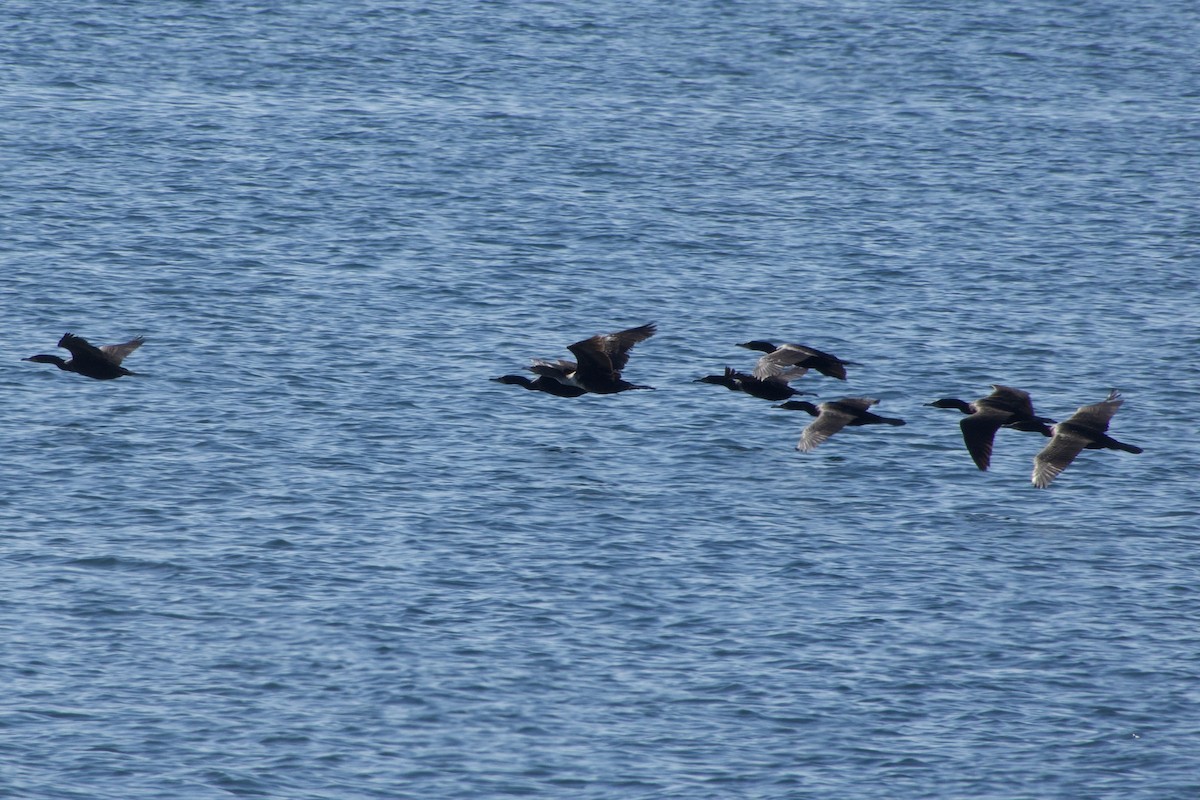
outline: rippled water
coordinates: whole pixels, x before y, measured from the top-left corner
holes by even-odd
[[[1197,401],[1200,394],[1196,187],[1200,14],[1181,0],[1145,4],[673,3],[176,3],[9,3],[0,22],[0,214],[6,391],[1,396],[0,795],[17,798],[401,798],[531,796],[589,798],[1194,798],[1200,791]],[[939,396],[979,397],[994,381],[1030,389],[1040,412],[1060,419],[1118,386],[1128,398],[1111,430],[1146,453],[1086,452],[1045,492],[1028,484],[1038,437],[1002,431],[989,473],[974,470],[951,412],[923,406]],[[693,379],[754,358],[734,344],[753,338],[801,341],[858,362],[846,384],[811,376],[798,385],[821,396],[871,395],[906,427],[847,429],[808,455],[792,449],[807,418]],[[625,377],[658,390],[563,400],[488,381],[589,335],[655,320],[661,332],[635,349]],[[69,329],[100,343],[148,337],[126,364],[143,376],[99,383],[18,359],[46,351]]]

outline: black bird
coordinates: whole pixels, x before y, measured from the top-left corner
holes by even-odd
[[[1109,449],[1138,454],[1143,452],[1142,448],[1117,441],[1106,434],[1110,421],[1123,403],[1123,399],[1118,391],[1114,389],[1103,402],[1080,407],[1070,418],[1053,426],[1053,437],[1044,449],[1035,456],[1032,482],[1035,487],[1045,488],[1068,466],[1083,449]]]
[[[621,373],[628,361],[630,349],[636,344],[654,335],[656,328],[654,322],[645,325],[609,334],[600,334],[567,346],[578,361],[559,360],[553,361],[534,359],[530,371],[563,384],[581,389],[585,392],[604,394],[615,393],[635,389],[652,389],[653,387],[632,384],[622,379]]]
[[[798,395],[811,394],[794,389],[782,378],[776,377],[761,379],[737,371],[726,366],[723,375],[708,375],[694,381],[722,385],[733,391],[740,391],[755,397],[771,401],[781,401]]]
[[[831,354],[802,345],[786,343],[777,345],[761,340],[753,340],[737,346],[765,353],[758,361],[753,372],[754,377],[762,379],[783,375],[789,380],[802,376],[809,368],[816,369],[821,374],[841,380],[846,380],[846,366],[855,364],[855,362],[845,361]]]
[[[1028,392],[1015,388],[999,385],[991,385],[994,391],[989,395],[970,403],[954,398],[942,398],[926,405],[935,407],[956,409],[969,416],[959,421],[964,442],[976,466],[983,472],[989,468],[995,434],[1001,426],[1028,432],[1037,432],[1047,437],[1053,434],[1047,424],[1053,424],[1054,420],[1036,415]]]
[[[558,397],[576,397],[586,393],[583,388],[562,383],[549,377],[539,376],[535,381],[520,375],[506,375],[491,379],[504,384],[524,386],[527,390],[544,392]]]
[[[62,336],[57,346],[68,350],[73,358],[67,360],[55,355],[41,354],[22,359],[24,361],[55,364],[59,369],[70,372],[74,372],[93,379],[106,380],[137,374],[121,366],[123,359],[143,344],[145,337],[139,336],[125,343],[96,347],[83,338],[68,332]]]
[[[878,403],[878,399],[864,398],[843,398],[815,405],[806,401],[788,401],[775,407],[786,409],[804,411],[817,418],[804,429],[796,449],[802,452],[811,451],[827,439],[845,427],[873,424],[886,424],[896,426],[906,425],[903,419],[882,417],[867,410]]]

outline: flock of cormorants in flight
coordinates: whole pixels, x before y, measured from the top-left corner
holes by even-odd
[[[1124,400],[1115,389],[1101,402],[1081,407],[1062,423],[1036,414],[1027,391],[996,384],[991,394],[971,402],[953,398],[939,399],[925,405],[959,410],[964,416],[959,423],[966,448],[979,470],[988,470],[995,434],[1002,428],[1038,433],[1051,440],[1035,457],[1031,483],[1038,488],[1046,487],[1085,449],[1109,449],[1141,454],[1142,448],[1115,440],[1106,433],[1111,420]],[[905,420],[880,416],[868,410],[880,401],[864,397],[846,397],[817,404],[790,398],[811,393],[795,389],[790,384],[812,370],[839,380],[846,380],[846,367],[857,364],[804,345],[756,340],[738,345],[762,353],[750,374],[726,367],[723,374],[703,376],[695,382],[710,383],[773,402],[781,401],[775,408],[804,411],[815,418],[803,431],[795,449],[807,453],[844,428],[875,424],[904,425]],[[577,397],[587,393],[609,394],[652,387],[630,383],[621,377],[633,346],[656,334],[654,322],[637,327],[591,337],[567,346],[576,361],[533,359],[529,371],[537,376],[535,380],[521,375],[505,375],[492,380],[561,397]],[[69,361],[55,355],[38,354],[21,360],[55,364],[59,369],[102,381],[137,374],[121,366],[124,359],[145,342],[141,335],[121,344],[96,347],[81,337],[67,332],[57,344],[71,353]]]

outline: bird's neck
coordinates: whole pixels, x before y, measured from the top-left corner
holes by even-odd
[[[32,362],[54,364],[61,370],[70,371],[74,371],[74,364],[65,360],[59,356],[53,355],[38,355],[24,360]]]
[[[964,414],[970,414],[974,413],[974,409],[970,403],[959,399],[947,399],[940,402],[942,407],[955,409]]]

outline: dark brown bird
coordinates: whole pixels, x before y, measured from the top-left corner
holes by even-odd
[[[22,359],[24,361],[55,364],[59,369],[99,380],[109,380],[124,376],[137,374],[121,366],[122,360],[144,343],[144,337],[138,336],[125,343],[96,347],[83,338],[68,332],[58,341],[58,347],[66,349],[71,353],[72,358],[67,361],[56,355],[41,354]]]
[[[806,401],[788,401],[775,407],[786,409],[804,411],[817,418],[803,430],[796,449],[802,452],[809,452],[846,426],[861,426],[871,424],[906,425],[905,421],[897,418],[887,418],[872,413],[868,409],[880,401],[876,399],[866,398],[842,398],[838,400],[825,402],[815,405]]]
[[[1045,488],[1070,464],[1083,449],[1113,449],[1138,454],[1143,452],[1142,448],[1118,441],[1107,435],[1109,423],[1124,401],[1120,394],[1115,388],[1103,402],[1080,407],[1070,418],[1053,426],[1053,437],[1044,449],[1035,456],[1032,482],[1035,487]]]
[[[754,377],[762,379],[784,375],[789,380],[800,377],[808,368],[815,369],[823,375],[846,381],[846,366],[855,364],[822,351],[802,345],[787,343],[777,345],[761,340],[754,340],[737,345],[745,348],[765,353],[758,361],[753,372]]]
[[[623,379],[620,375],[628,362],[629,352],[634,345],[654,335],[657,329],[654,322],[642,326],[608,334],[597,335],[567,346],[577,360],[573,361],[566,360],[546,361],[537,359],[533,361],[530,371],[568,386],[580,388],[585,392],[603,394],[615,393],[636,389],[652,389],[653,387],[633,384]]]
[[[1047,424],[1053,424],[1055,420],[1035,415],[1029,393],[1019,389],[1000,385],[993,385],[993,393],[970,403],[954,398],[942,398],[926,405],[935,407],[957,409],[968,416],[959,421],[964,442],[976,466],[982,471],[986,471],[990,464],[995,434],[1001,427],[1030,432],[1038,432],[1049,438],[1053,434]]]

